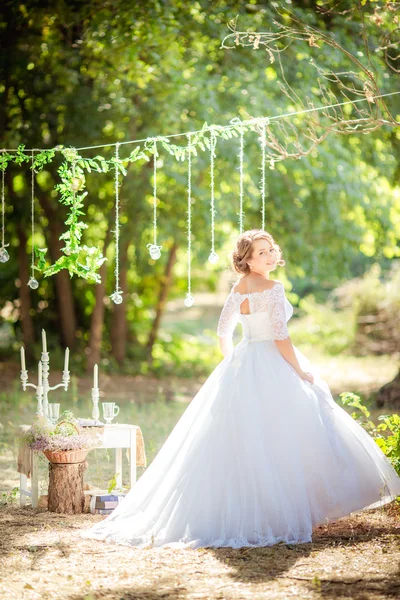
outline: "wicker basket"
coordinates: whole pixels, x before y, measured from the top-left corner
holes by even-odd
[[[80,432],[80,430],[78,426],[74,423],[70,421],[62,421],[56,425],[58,426],[65,425],[63,424],[69,425],[74,428],[77,434],[81,433]]]
[[[43,452],[46,457],[51,463],[66,464],[79,463],[84,461],[89,451],[88,449],[81,449],[77,450],[63,450],[56,451],[44,450]]]
[[[89,451],[86,447],[82,449],[66,450],[57,450],[53,451],[49,450],[44,450],[43,453],[51,463],[64,464],[68,464],[79,463],[84,461]],[[69,421],[61,421],[58,425],[68,424],[72,426],[75,430],[78,435],[80,433],[80,429],[76,424]]]

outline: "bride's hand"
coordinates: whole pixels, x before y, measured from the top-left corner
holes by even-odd
[[[299,371],[298,373],[302,380],[304,380],[309,382],[312,384],[314,384],[314,377],[312,373],[310,372]]]

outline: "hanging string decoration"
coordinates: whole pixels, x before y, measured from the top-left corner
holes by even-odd
[[[319,136],[306,135],[308,142],[307,147],[300,144],[298,136],[294,141],[276,140],[268,127],[269,122],[278,122],[281,131],[285,131],[284,122],[298,115],[310,115],[312,125],[317,114],[327,115],[329,110],[348,106],[355,107],[363,103],[399,95],[400,91],[396,91],[339,102],[317,106],[312,105],[307,108],[269,117],[253,118],[245,120],[235,119],[228,125],[209,125],[205,123],[199,131],[172,133],[163,137],[159,136],[125,141],[123,144],[138,144],[144,142],[144,149],[137,145],[127,158],[118,162],[119,172],[125,176],[123,163],[131,163],[141,160],[149,161],[154,152],[154,140],[179,161],[185,161],[188,146],[180,146],[170,143],[172,138],[184,136],[189,139],[191,154],[196,155],[196,150],[209,150],[210,130],[213,130],[225,140],[255,130],[261,132],[260,123],[264,121],[264,131],[262,135],[262,157],[260,189],[262,200],[262,224],[265,228],[265,200],[266,196],[265,159],[269,160],[269,168],[274,169],[276,163],[283,160],[300,158],[309,154],[331,133],[349,133],[356,130],[361,131],[357,126],[362,125],[364,134],[386,124],[397,125],[395,119],[388,120],[380,116],[373,115],[365,119],[354,119],[349,121],[342,131],[335,120]],[[42,272],[47,278],[66,268],[71,276],[76,275],[90,282],[99,283],[101,279],[98,271],[105,259],[98,247],[81,245],[82,232],[89,226],[83,221],[83,201],[87,193],[85,189],[85,174],[94,171],[105,173],[114,168],[115,158],[107,159],[99,155],[92,159],[81,156],[78,151],[109,147],[110,143],[100,145],[93,145],[77,149],[60,146],[45,150],[35,149],[35,172],[39,171],[55,157],[56,153],[61,153],[65,159],[58,171],[62,183],[54,185],[60,196],[58,201],[67,207],[68,213],[65,222],[66,230],[59,239],[66,241],[62,256],[49,266],[46,265],[43,251],[35,247],[37,258],[36,269]],[[2,220],[2,236],[0,240],[0,262],[5,262],[10,259],[6,249],[4,224],[5,216],[4,184],[5,172],[9,162],[19,166],[31,159],[22,143],[18,148],[0,149],[1,192]],[[241,175],[240,196],[241,210],[243,207],[243,179]],[[243,212],[239,217],[239,229],[243,231]],[[116,299],[122,301],[122,297],[119,292]],[[271,155],[267,155],[267,148],[271,148]],[[117,292],[121,291],[117,283]],[[239,158],[242,162],[242,151]],[[119,270],[117,263],[117,275]]]
[[[188,140],[187,152],[188,154],[188,184],[187,188],[188,194],[187,222],[187,237],[188,247],[187,251],[188,265],[188,291],[185,298],[184,303],[186,307],[191,307],[194,303],[194,298],[191,293],[191,205],[192,201],[191,192],[191,155],[192,151],[191,138],[190,132],[187,136]]]
[[[115,231],[114,229],[115,237],[115,290],[110,297],[115,304],[121,304],[123,300],[122,295],[122,291],[119,286],[119,143],[117,143],[115,153]]]
[[[215,133],[211,130],[210,139],[210,179],[211,201],[211,206],[210,210],[211,214],[211,251],[208,259],[211,264],[217,263],[219,257],[215,250],[214,244],[215,242],[215,232],[214,227],[216,210],[215,212],[215,194],[214,171],[214,165],[216,142],[217,144]]]
[[[247,129],[245,125],[240,118],[236,117],[231,119],[230,123],[236,127],[239,134],[239,142],[240,140],[238,157],[239,159],[239,214],[238,212],[239,220],[239,233],[243,233],[243,220],[245,215],[243,210],[244,188],[244,171],[243,167],[244,159],[244,134]]]
[[[264,229],[265,227],[265,207],[266,185],[265,172],[266,150],[266,127],[269,121],[268,119],[261,119],[261,135],[260,139],[261,151],[261,166],[260,168],[261,172],[260,189],[262,205],[261,209],[262,217],[262,223],[261,228]]]
[[[32,248],[31,255],[31,276],[29,280],[27,285],[33,290],[38,288],[39,284],[34,275],[35,268],[34,261],[35,252],[34,235],[35,231],[34,220],[34,207],[35,181],[34,158],[34,152],[32,149],[31,154],[31,244]]]
[[[150,257],[155,260],[159,259],[161,255],[161,250],[162,246],[157,245],[157,183],[157,157],[158,159],[157,141],[155,140],[152,148],[153,156],[153,234],[154,238],[153,240],[153,244],[148,244],[147,247],[149,249]]]
[[[243,219],[244,215],[243,208],[243,177],[244,179],[243,171],[244,149],[244,131],[242,128],[240,131],[240,138],[239,161],[239,233],[241,234],[243,231]]]
[[[5,244],[5,171],[7,163],[4,159],[4,157],[1,166],[1,193],[2,215],[2,235],[0,253],[0,262],[3,263],[7,262],[10,258],[6,248],[10,244]],[[3,157],[5,156],[3,150]]]

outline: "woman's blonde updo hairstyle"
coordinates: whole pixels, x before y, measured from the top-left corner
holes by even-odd
[[[271,234],[261,229],[252,229],[254,230],[249,230],[242,233],[237,240],[236,245],[232,253],[231,262],[233,269],[238,273],[242,275],[246,275],[250,273],[250,267],[246,262],[252,258],[253,250],[253,242],[260,239],[265,239],[277,250],[278,258],[277,264],[280,266],[284,266],[285,262],[282,257],[282,252],[278,244],[274,240]]]

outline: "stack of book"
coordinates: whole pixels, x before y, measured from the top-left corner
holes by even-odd
[[[90,503],[90,512],[93,514],[98,514],[107,515],[112,513],[113,511],[123,499],[125,496],[125,494],[106,494],[102,495],[92,495]]]

